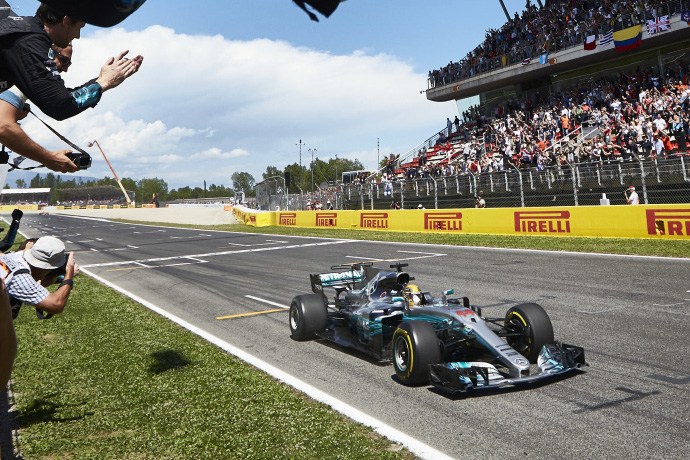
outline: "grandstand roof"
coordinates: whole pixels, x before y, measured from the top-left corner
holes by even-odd
[[[51,189],[49,188],[19,188],[17,189],[2,189],[1,193],[4,195],[24,195],[37,194],[50,193]]]

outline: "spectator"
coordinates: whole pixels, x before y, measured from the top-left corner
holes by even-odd
[[[57,238],[50,236],[38,238],[34,244],[23,251],[0,255],[0,274],[3,278],[10,298],[15,301],[28,303],[49,314],[57,314],[63,311],[67,301],[73,285],[73,278],[78,272],[78,267],[75,263],[73,253],[65,254],[64,244]],[[64,266],[65,271],[63,280],[55,292],[51,293],[44,286],[54,283],[55,269],[60,269]]]
[[[477,195],[476,199],[475,200],[475,208],[485,208],[486,206],[485,200],[483,199],[481,195]]]
[[[390,206],[391,209],[395,209],[396,210],[400,209],[400,205],[396,199],[392,199]]]
[[[17,339],[13,324],[9,299],[4,282],[0,282],[0,390],[5,388],[9,379],[16,354],[17,346]]]
[[[635,190],[635,186],[630,186],[624,193],[626,200],[629,205],[639,205],[639,197]]]
[[[52,44],[66,48],[74,39],[78,39],[85,23],[65,15],[60,11],[43,3],[39,6],[35,17],[12,17],[0,20],[0,82],[4,82],[5,89],[15,85],[43,112],[54,119],[61,120],[74,116],[88,108],[96,105],[104,92],[117,86],[138,70],[143,60],[140,55],[130,60],[125,58],[127,51],[122,52],[115,58],[110,58],[101,69],[99,76],[74,90],[68,90],[53,68],[45,65],[45,57],[50,55]]]
[[[69,149],[54,151],[50,151],[42,147],[29,138],[17,122],[28,115],[29,107],[26,103],[26,96],[15,86],[0,94],[0,139],[9,149],[18,154],[42,164],[53,171],[65,173],[78,171],[77,166],[64,154],[71,153]],[[54,54],[54,63],[58,72],[67,72],[71,64],[72,50],[72,44],[62,49],[54,44],[51,48]]]

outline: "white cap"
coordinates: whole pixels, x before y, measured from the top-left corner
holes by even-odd
[[[45,269],[53,269],[61,267],[66,262],[65,248],[64,243],[57,238],[52,236],[46,236],[38,239],[30,249],[24,253],[25,260],[33,267]]]

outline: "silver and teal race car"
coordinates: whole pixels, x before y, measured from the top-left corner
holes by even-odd
[[[300,295],[292,300],[289,314],[292,337],[299,341],[319,338],[360,350],[381,361],[392,361],[398,379],[406,385],[433,385],[441,390],[453,393],[474,389],[502,387],[538,381],[575,370],[586,365],[583,348],[555,341],[552,324],[545,310],[538,304],[528,303],[512,306],[502,318],[485,317],[480,308],[471,305],[467,297],[451,297],[453,290],[444,291],[441,298],[433,298],[429,292],[421,292],[408,273],[402,271],[407,264],[390,265],[391,270],[375,268],[370,262],[331,267],[332,272],[310,275],[312,294]],[[331,299],[323,292],[332,288],[334,295]]]

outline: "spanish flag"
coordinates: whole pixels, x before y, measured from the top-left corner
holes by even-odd
[[[641,45],[642,35],[642,25],[638,25],[613,33],[614,46],[616,50],[623,51],[633,49],[638,47]]]

